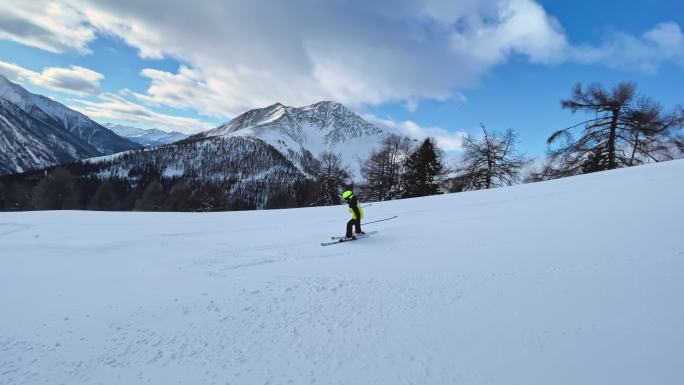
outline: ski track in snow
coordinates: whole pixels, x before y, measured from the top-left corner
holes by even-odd
[[[515,188],[379,203],[365,209],[368,221],[399,214],[398,220],[370,225],[380,233],[358,241],[324,248],[318,243],[343,232],[348,213],[344,206],[290,210],[202,214],[63,212],[0,213],[0,384],[557,384],[680,384],[684,374],[684,306],[684,242],[681,238],[683,206],[680,194],[684,185],[684,160]]]
[[[18,223],[0,223],[0,237],[18,232],[27,230],[35,226],[31,225],[30,225]]]

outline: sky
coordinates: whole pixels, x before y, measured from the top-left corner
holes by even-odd
[[[579,123],[581,118],[561,109],[560,100],[569,96],[575,84],[601,83],[609,87],[621,81],[636,81],[639,92],[661,102],[667,110],[684,104],[684,4],[677,0],[594,1],[476,0],[299,0],[205,1],[165,0],[35,0],[22,2],[0,0],[0,73],[35,93],[44,94],[101,122],[188,132],[210,129],[250,109],[278,103],[300,107],[324,100],[339,101],[378,126],[419,138],[430,136],[447,152],[458,152],[464,135],[478,135],[481,125],[499,132],[512,127],[519,135],[519,149],[532,157],[545,154],[545,139],[555,130]]]

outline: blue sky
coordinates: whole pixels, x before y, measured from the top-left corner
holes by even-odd
[[[477,135],[480,124],[499,131],[511,127],[520,133],[520,148],[531,156],[543,155],[548,133],[581,120],[559,107],[575,83],[636,81],[640,91],[671,108],[684,104],[684,16],[684,6],[675,0],[607,1],[553,1],[511,0],[455,2],[450,0],[381,0],[370,3],[348,0],[279,2],[259,0],[248,3],[211,0],[192,5],[180,0],[137,2],[133,0],[40,0],[18,4],[0,0],[0,72],[32,91],[48,95],[101,121],[190,132],[213,127],[244,111],[278,102],[298,106],[326,99],[340,101],[377,124],[416,136],[433,135],[448,151],[457,151],[462,134]]]

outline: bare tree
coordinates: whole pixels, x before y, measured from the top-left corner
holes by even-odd
[[[580,111],[594,114],[593,118],[579,124],[554,132],[546,141],[550,145],[563,141],[559,148],[550,151],[550,163],[555,166],[548,170],[548,178],[560,177],[625,167],[653,161],[672,159],[669,144],[674,130],[678,129],[678,116],[663,114],[661,105],[645,97],[637,98],[635,84],[630,82],[622,82],[609,91],[599,84],[592,84],[585,89],[579,83],[575,86],[571,98],[562,101],[562,107],[575,113]],[[584,127],[576,141],[571,133],[580,126]]]
[[[517,135],[512,129],[508,129],[501,135],[493,131],[489,131],[482,125],[483,137],[477,140],[469,136],[464,137],[464,152],[459,179],[463,190],[473,190],[486,189],[511,185],[518,181],[521,169],[526,165],[527,161],[523,155],[519,154],[516,148]]]
[[[674,115],[676,123],[676,128],[672,131],[676,131],[672,134],[670,143],[674,153],[675,158],[680,158],[684,157],[684,134],[680,131],[684,126],[684,106],[681,106]]]
[[[344,187],[349,184],[350,179],[350,175],[343,163],[341,155],[331,152],[325,152],[320,155],[319,160],[320,163],[318,175],[318,180],[320,184],[320,191],[319,204],[324,205],[332,205],[341,204],[340,196]]]
[[[620,158],[620,152],[618,157],[621,162],[629,167],[649,162],[655,162],[674,159],[676,155],[672,144],[676,137],[676,132],[681,128],[682,118],[678,113],[664,114],[662,105],[646,97],[641,97],[629,111],[625,119],[625,123],[629,130],[625,140],[627,148],[631,148],[631,152],[626,152],[629,157]]]
[[[408,157],[411,149],[411,140],[406,137],[401,137],[397,135],[390,135],[384,139],[380,149],[371,153],[368,159],[364,161],[361,167],[361,174],[365,181],[364,189],[364,198],[375,201],[380,201],[394,199],[401,195],[401,178],[404,172],[405,161]]]

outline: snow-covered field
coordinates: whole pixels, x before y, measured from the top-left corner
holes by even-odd
[[[365,210],[368,221],[398,214],[399,219],[366,227],[380,232],[364,240],[321,248],[319,244],[331,235],[340,235],[348,215],[345,207],[206,214],[59,212],[0,213],[0,384],[487,384],[684,384],[684,160],[511,188],[373,204]]]

